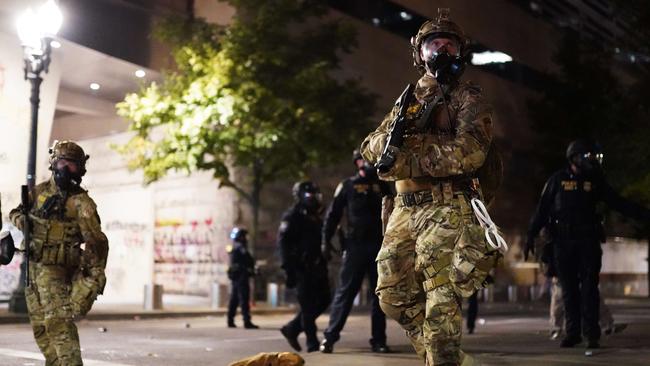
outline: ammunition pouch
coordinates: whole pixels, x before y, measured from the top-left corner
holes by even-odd
[[[30,248],[31,251],[30,256],[32,261],[48,265],[60,265],[69,268],[75,268],[80,267],[82,251],[80,245],[80,239],[81,235],[78,227],[75,223],[49,219],[46,219],[30,214],[32,230]]]
[[[499,261],[503,256],[501,252],[491,247],[486,241],[484,234],[484,230],[478,223],[467,197],[459,196],[458,203],[464,225],[460,239],[454,249],[452,259],[450,277],[458,293],[464,297],[469,297],[476,291],[485,287],[491,270],[497,266]]]

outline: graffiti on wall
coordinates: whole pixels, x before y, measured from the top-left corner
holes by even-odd
[[[154,232],[154,272],[155,282],[163,285],[166,293],[202,295],[208,295],[213,281],[224,278],[228,259],[223,240],[219,240],[224,231],[216,224],[212,218],[186,221],[180,220],[160,220],[156,222]]]
[[[9,265],[4,266],[0,266],[0,299],[8,299],[11,295],[11,294],[18,286],[20,278],[20,266],[22,262],[22,254],[16,253],[12,261]]]

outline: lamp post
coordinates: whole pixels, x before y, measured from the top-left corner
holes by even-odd
[[[54,0],[48,0],[35,11],[29,7],[17,20],[17,32],[23,48],[24,68],[24,76],[31,84],[30,102],[31,106],[31,121],[26,181],[28,189],[31,191],[35,184],[36,159],[37,153],[38,115],[40,100],[40,86],[43,80],[41,76],[43,72],[47,73],[51,59],[51,41],[61,27],[63,17],[61,12]],[[27,274],[26,261],[22,261],[19,287],[14,291],[10,300],[10,311],[20,313],[27,313],[24,290],[25,278]]]

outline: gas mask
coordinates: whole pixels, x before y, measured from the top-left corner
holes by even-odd
[[[301,197],[300,203],[308,210],[313,212],[317,210],[321,207],[322,197],[321,192],[304,192]]]
[[[586,153],[575,154],[572,159],[572,163],[576,166],[581,174],[590,175],[597,174],[601,171],[602,167],[602,163],[604,155],[601,153],[586,152]]]
[[[373,166],[370,164],[366,162],[364,162],[363,166],[359,169],[364,172],[364,177],[371,180],[376,179],[378,179],[377,169]]]
[[[66,191],[71,189],[80,185],[82,178],[77,174],[71,172],[68,166],[64,166],[62,167],[53,169],[53,174],[55,183],[62,191]]]
[[[452,54],[451,55],[446,45],[436,49],[433,41],[436,37],[431,37],[424,41],[421,47],[422,49],[422,58],[425,63],[425,67],[429,73],[435,77],[439,84],[445,85],[449,85],[457,81],[465,70],[466,63],[466,59],[458,54]]]

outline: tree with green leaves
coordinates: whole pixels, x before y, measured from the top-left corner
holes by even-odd
[[[253,212],[253,236],[257,234],[261,192],[265,184],[280,179],[294,179],[305,175],[309,168],[325,166],[340,161],[360,140],[374,112],[375,96],[364,89],[359,80],[343,79],[339,73],[342,54],[351,52],[356,45],[355,29],[339,20],[325,19],[328,8],[324,1],[288,0],[226,0],[237,11],[229,25],[223,27],[197,19],[169,19],[159,24],[155,35],[171,46],[176,65],[175,70],[167,72],[161,84],[153,83],[136,93],[130,94],[117,106],[119,114],[130,121],[130,130],[135,132],[134,137],[126,144],[117,148],[127,159],[131,169],[143,169],[146,183],[158,180],[171,171],[187,172],[210,171],[221,186],[233,188],[250,204]],[[234,179],[233,169],[242,169],[246,178],[242,180]]]

